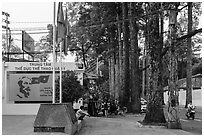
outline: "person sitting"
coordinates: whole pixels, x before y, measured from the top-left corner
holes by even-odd
[[[80,109],[76,112],[76,116],[78,120],[84,120],[82,119],[86,116],[90,116],[89,117],[91,116],[86,112],[84,110],[84,106],[80,106]]]
[[[189,113],[194,107],[192,104],[191,100],[187,106],[187,113]]]

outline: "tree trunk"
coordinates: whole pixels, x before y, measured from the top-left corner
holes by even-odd
[[[120,22],[119,22],[121,13],[120,10],[121,10],[120,5],[120,3],[118,3],[117,12],[117,17],[118,25],[117,23],[118,31],[118,41],[119,49],[118,47],[119,51],[119,58],[118,56],[119,62],[119,75],[118,79],[119,81],[118,85],[119,91],[118,90],[119,94],[119,105],[123,106],[122,105],[123,99],[124,83],[123,85],[124,76],[123,69],[124,71],[123,66],[123,45],[121,37],[122,26]]]
[[[109,92],[111,95],[112,89],[112,82],[111,84],[112,80],[111,82],[112,77],[111,79],[112,76],[111,71],[111,54],[108,59],[108,68],[109,72],[108,70],[109,74]],[[110,49],[109,48],[109,50],[110,50]]]
[[[191,42],[191,38],[190,36],[187,40],[187,77],[186,81],[187,79],[186,84],[187,82],[186,87],[186,103],[185,107],[188,107],[186,106],[190,103],[188,102],[192,102],[192,49]],[[188,2],[188,34],[191,33],[192,29],[192,2]]]
[[[163,64],[161,54],[159,54],[159,71],[158,82],[159,86],[158,84],[159,89],[159,93],[161,98],[161,102],[163,106],[164,104],[164,97],[163,92],[164,94],[163,85]],[[162,53],[163,45],[163,13],[161,13],[161,15],[159,17],[159,39],[160,37],[159,41],[160,39],[159,49],[159,53]]]
[[[141,97],[144,98],[145,98],[145,94],[146,86],[145,87],[146,83],[146,70],[143,70],[142,73],[142,88]],[[143,51],[142,64],[142,68],[145,68],[146,66],[146,42],[145,42]]]
[[[148,26],[149,22],[149,18],[150,17],[146,16],[145,21],[146,26],[144,31],[145,37],[144,53],[142,54],[145,54],[145,57],[142,58],[144,58],[143,65],[143,69],[148,65],[150,64],[148,49],[149,49],[149,24]],[[149,87],[149,73],[148,73],[150,69],[148,68],[144,70],[143,71],[143,82],[142,93],[142,97],[145,98],[146,98],[146,95],[150,88]],[[148,12],[148,10],[146,8],[147,8],[147,4],[145,4],[145,14],[149,13]]]
[[[129,99],[130,95],[129,90],[130,92],[129,88],[130,90],[129,81],[129,36],[128,19],[127,21],[128,17],[128,7],[127,2],[123,2],[122,5],[123,21],[123,44],[125,52],[124,53],[124,58],[125,56],[124,62],[124,66],[125,64],[124,69],[125,69],[124,72],[124,89],[123,100],[124,98],[122,105],[126,107],[127,107],[128,110],[132,109],[130,107],[130,101]]]
[[[112,54],[110,59],[111,61],[111,65],[110,63],[111,67],[111,92],[110,92],[113,97],[115,96],[115,71],[114,67],[115,69],[114,55],[115,54]]]
[[[120,83],[119,75],[120,77],[119,68],[119,58],[116,54],[116,57],[115,64],[116,62],[115,67],[115,98],[113,99],[119,100],[119,95],[120,85],[119,87]]]
[[[150,19],[150,22],[147,24],[152,27],[147,31],[150,31],[148,37],[150,37],[148,41],[149,42],[151,41],[151,44],[149,43],[149,50],[150,57],[149,55],[150,70],[148,74],[149,76],[149,82],[148,80],[149,85],[147,94],[148,102],[147,107],[147,111],[144,119],[143,122],[148,123],[154,122],[157,123],[165,123],[166,121],[164,115],[162,104],[162,100],[161,93],[162,92],[161,88],[161,74],[160,69],[161,61],[159,58],[160,56],[158,55],[162,52],[159,52],[161,45],[160,40],[158,43],[158,39],[160,39],[159,24],[159,15],[157,15]],[[159,7],[159,3],[155,3],[157,4],[152,4],[152,8],[150,7],[152,9],[158,9]]]
[[[176,39],[176,33],[177,15],[177,10],[178,6],[177,3],[174,3],[173,7],[175,8],[172,10],[170,10],[169,19],[169,27],[170,37],[169,42],[170,40],[169,58],[169,62],[168,66],[169,72],[168,89],[169,94],[168,105],[168,128],[175,128],[179,129],[181,128],[181,124],[179,119],[179,115],[178,92],[178,88],[176,82],[177,84],[178,78],[178,70],[177,66],[178,66],[177,62],[177,58],[175,50],[175,46],[173,43]]]
[[[110,35],[110,41],[112,45],[111,48],[112,46],[112,52],[113,50],[111,58],[111,77],[112,89],[113,87],[112,92],[113,93],[112,96],[113,98],[111,99],[115,99],[117,93],[115,92],[117,92],[116,88],[117,90],[116,86],[117,88],[116,76],[117,78],[116,74],[117,76],[116,69],[116,45],[114,40],[115,36],[115,32],[113,26],[110,26],[111,30]]]
[[[86,69],[87,64],[86,66],[86,59],[85,54],[84,45],[82,43],[82,48],[83,60],[84,66]]]
[[[135,11],[135,3],[130,2],[130,30],[131,48],[131,77],[131,104],[132,108],[131,109],[133,113],[139,113],[141,111],[140,96],[140,90],[139,73],[139,59],[138,44],[138,40],[137,36],[138,32],[138,27],[135,20],[134,16],[136,12]]]

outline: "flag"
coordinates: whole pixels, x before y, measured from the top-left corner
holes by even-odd
[[[63,11],[62,2],[59,2],[58,6],[57,19],[57,42],[59,43],[63,41],[65,37],[65,28],[66,30],[65,25],[64,16]]]
[[[68,48],[69,42],[69,31],[70,27],[69,29],[69,24],[67,16],[67,9],[66,7],[65,18],[65,26],[66,30],[65,34],[65,38],[63,46],[64,54],[67,55]]]

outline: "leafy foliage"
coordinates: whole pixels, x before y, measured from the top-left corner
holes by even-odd
[[[178,14],[179,15],[177,27],[177,37],[180,37],[186,34],[187,34],[188,24],[188,12],[187,8],[183,8]],[[201,3],[199,2],[193,2],[192,16],[193,22],[192,30],[194,30],[198,29],[199,23],[199,16],[201,16]],[[177,54],[180,59],[186,59],[187,55],[187,42],[186,40],[182,40],[177,46]],[[192,37],[192,39],[193,55],[196,52],[201,51],[201,47],[202,39],[201,34],[197,34],[196,36]],[[180,6],[184,6],[187,4],[182,2]]]
[[[76,74],[72,71],[65,71],[64,73],[63,71],[62,80],[62,90],[63,88],[62,95],[62,102],[73,102],[74,100],[78,100],[80,98],[85,94],[85,90],[84,88],[77,79]],[[56,100],[59,100],[59,91],[60,85],[59,83],[60,79],[58,78],[56,82],[57,82],[56,87]]]
[[[42,62],[48,60],[49,54],[45,52],[47,51],[51,51],[51,46],[49,40],[50,39],[46,36],[42,36],[40,40],[40,41],[35,44],[35,52],[40,52],[34,55],[35,60],[42,61]]]
[[[11,38],[10,45],[10,47],[9,51],[14,53],[18,53],[22,52],[21,48],[19,48],[16,44],[15,46],[14,39]],[[5,52],[7,52],[6,37],[7,36],[2,34],[2,50],[3,54]],[[18,59],[21,58],[21,55],[17,54],[12,54],[14,55],[10,55],[10,58]]]

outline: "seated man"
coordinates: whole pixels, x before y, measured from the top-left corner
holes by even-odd
[[[76,112],[76,116],[78,120],[84,120],[82,119],[86,116],[91,116],[89,114],[84,111],[84,106],[80,106],[80,109]]]
[[[195,106],[192,105],[192,101],[191,100],[187,106],[187,113],[191,112],[192,109],[195,109]]]

